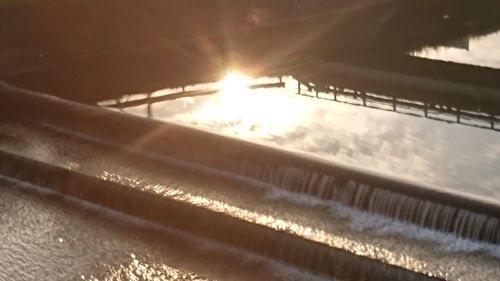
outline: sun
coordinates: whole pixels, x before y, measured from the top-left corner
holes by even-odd
[[[218,86],[221,92],[224,93],[239,94],[244,92],[247,91],[248,87],[250,86],[251,80],[250,78],[238,72],[232,72],[232,71],[227,73],[223,80],[220,81]]]

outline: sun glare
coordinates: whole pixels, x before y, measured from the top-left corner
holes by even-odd
[[[299,122],[296,120],[302,116],[307,115],[303,100],[295,98],[290,92],[295,90],[295,88],[267,87],[251,87],[252,84],[257,84],[276,83],[276,78],[262,77],[257,79],[253,79],[238,73],[230,73],[223,79],[219,83],[220,94],[216,95],[210,96],[210,102],[205,103],[194,115],[189,116],[190,122],[194,122],[207,128],[219,128],[221,132],[246,138],[255,140],[272,138],[278,135],[282,135],[293,127]]]
[[[248,89],[249,86],[251,81],[250,78],[249,78],[242,74],[237,72],[229,72],[224,78],[223,80],[219,82],[219,89],[220,89],[222,93],[226,93],[237,94],[244,92]]]

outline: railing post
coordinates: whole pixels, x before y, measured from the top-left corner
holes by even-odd
[[[152,110],[152,103],[150,102],[148,102],[147,107],[147,115],[150,119],[151,118],[153,117]],[[148,100],[151,99],[152,95],[152,93],[148,93],[147,98],[148,96]]]
[[[121,102],[120,98],[116,98],[116,104],[118,105],[117,108],[122,112],[123,112],[123,108],[120,106]]]

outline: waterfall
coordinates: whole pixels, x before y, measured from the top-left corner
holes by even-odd
[[[4,85],[0,97],[0,105],[7,114],[16,115],[36,123],[48,124],[74,135],[86,135],[119,149],[133,150],[144,155],[153,155],[157,158],[166,158],[175,159],[230,176],[265,185],[270,185],[295,193],[307,194],[325,200],[331,200],[369,212],[383,215],[394,219],[411,223],[435,230],[454,234],[461,237],[500,245],[500,206],[449,192],[433,187],[388,178],[343,166],[338,163],[327,162],[302,155],[242,141],[174,124],[136,117],[61,100],[55,98],[11,88]]]
[[[238,171],[233,164],[225,169],[233,167],[233,172],[241,174],[249,178],[268,183],[280,188],[291,192],[310,195],[326,200],[331,200],[372,213],[380,214],[397,220],[412,223],[430,229],[454,234],[460,237],[474,240],[483,241],[495,244],[500,244],[500,222],[497,209],[493,207],[485,213],[474,211],[467,208],[471,205],[471,201],[450,195],[443,203],[438,198],[410,195],[389,189],[382,184],[374,184],[340,172],[336,175],[284,165],[276,166],[246,162],[240,165]],[[430,190],[429,194],[436,193]]]
[[[333,277],[342,280],[364,280],[368,281],[397,280],[413,281],[422,280],[440,280],[438,278],[411,271],[335,248],[325,244],[305,239],[296,235],[239,219],[230,215],[179,201],[173,198],[118,183],[97,178],[6,152],[0,150],[0,175],[20,181],[28,182],[45,189],[57,196],[81,200],[102,206],[156,223],[191,233],[231,247],[245,250],[299,267],[314,273]]]

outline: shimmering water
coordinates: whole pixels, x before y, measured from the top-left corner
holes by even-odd
[[[500,69],[500,30],[492,33],[480,36],[465,37],[445,45],[435,46],[427,46],[419,50],[411,52],[411,55],[430,59],[481,66]]]
[[[80,172],[123,183],[133,187],[171,197],[219,212],[227,213],[239,218],[270,227],[283,230],[351,252],[410,269],[456,280],[488,280],[499,274],[497,264],[498,250],[496,246],[461,240],[455,237],[417,228],[372,215],[364,214],[331,202],[321,202],[307,196],[293,195],[276,190],[260,189],[237,182],[232,183],[227,181],[201,175],[167,165],[162,167],[104,149],[42,129],[15,124],[2,124],[2,150],[20,153],[29,157]]]
[[[72,200],[66,201],[49,194],[39,192],[38,188],[30,185],[13,181],[2,177],[0,181],[0,221],[2,225],[0,255],[0,280],[48,281],[61,280],[109,281],[142,280],[194,281],[211,280],[314,280],[321,281],[326,279],[314,276],[260,257],[224,247],[194,236],[171,229],[160,227],[144,221],[107,210],[100,207]]]
[[[297,82],[291,77],[283,77],[284,87],[241,89],[234,91],[223,91],[217,94],[187,97],[162,101],[158,97],[180,90],[169,89],[151,94],[154,102],[148,102],[145,95],[132,95],[118,100],[101,102],[103,106],[118,106],[123,112],[189,125],[227,135],[289,150],[305,152],[325,159],[350,165],[392,176],[429,184],[496,201],[500,200],[500,177],[497,171],[500,167],[500,140],[498,132],[452,123],[454,117],[441,116],[447,123],[423,117],[423,113],[404,106],[392,113],[392,105],[385,106],[390,110],[383,110],[353,105],[364,103],[360,98],[348,98],[343,102],[314,99],[297,95]],[[213,89],[218,83],[192,86],[184,90]],[[260,78],[248,83],[277,83],[278,78]],[[144,99],[134,103],[129,100]],[[441,117],[438,111],[434,117]],[[314,97],[315,92],[308,92]],[[379,107],[384,104],[373,104]]]
[[[170,136],[146,147],[128,139],[126,127],[101,126],[94,137],[81,123],[96,119],[84,117],[73,123],[57,114],[43,113],[43,103],[24,111],[3,103],[0,107],[12,113],[23,112],[25,121],[0,119],[0,158],[16,160],[0,162],[0,210],[1,230],[0,263],[12,266],[0,268],[0,279],[45,280],[123,280],[145,279],[174,280],[324,280],[308,273],[256,255],[262,246],[280,250],[272,257],[282,261],[301,260],[304,268],[346,268],[344,272],[386,273],[394,271],[421,280],[424,276],[452,280],[493,280],[500,276],[500,232],[498,210],[491,206],[500,204],[500,141],[500,111],[491,103],[488,108],[462,101],[445,104],[373,93],[368,89],[347,89],[339,85],[317,85],[289,77],[252,79],[235,75],[223,81],[105,100],[99,105],[136,115],[179,123],[245,140],[300,153],[280,153],[276,161],[265,155],[274,151],[261,147],[250,151],[260,156],[226,152],[245,146],[224,138],[229,149],[217,148],[219,138],[201,134],[210,145],[195,147],[203,138],[187,140]],[[87,64],[49,71],[34,79],[47,91],[81,98],[92,92],[112,97],[123,89],[141,88],[139,76],[145,78],[143,89],[152,89],[153,76],[167,76],[179,70],[152,54],[149,60],[135,57],[143,68],[120,63],[106,70],[109,61]],[[332,15],[340,32],[294,35],[290,44],[276,36],[282,46],[270,44],[278,52],[287,45],[305,44],[311,37],[331,38],[317,44],[327,58],[339,56],[352,45],[352,54],[371,49],[376,41],[397,45],[409,38],[407,30],[393,32],[391,25],[413,26],[418,37],[425,37],[425,28],[405,15],[415,15],[416,6],[407,11],[377,6],[372,16],[353,16],[353,21],[342,21],[343,15]],[[188,233],[147,222],[77,200],[43,193],[51,188],[91,201],[107,189],[117,182],[124,194],[116,194],[117,201],[130,191],[142,205],[147,197],[156,208],[159,202],[189,206],[193,212],[156,212],[157,216],[170,216],[197,222],[200,213],[216,214],[209,218],[224,217],[228,220],[210,220]],[[498,32],[478,38],[469,38],[442,46],[425,48],[411,54],[434,59],[498,68]],[[440,190],[451,191],[444,197],[433,197],[391,188],[386,185],[343,175],[344,163],[356,169],[431,185],[429,194],[436,195]],[[108,50],[121,53],[131,41],[131,51],[142,41],[147,49],[175,36],[157,36],[156,28],[136,28],[132,18],[129,39],[116,44],[115,30],[103,28],[106,40],[89,47],[119,46]],[[446,33],[462,23],[475,30],[474,17],[462,16],[447,28],[440,26],[451,18],[448,13],[441,17],[443,4],[424,5],[425,22]],[[264,26],[275,21],[276,16],[261,8],[249,10],[248,17],[235,17],[250,24]],[[295,237],[307,246],[289,250],[269,232]],[[452,197],[460,203],[464,194],[489,207],[451,202]],[[103,184],[94,189],[79,182],[77,174]],[[63,173],[36,173],[44,163]],[[115,119],[136,121],[135,127],[155,123],[112,115]],[[485,6],[475,13],[494,24]],[[82,51],[75,48],[64,48],[54,54],[68,52],[70,58]],[[189,28],[180,33],[207,35],[203,29]],[[341,255],[321,255],[320,247],[337,250]],[[138,130],[141,144],[155,132]],[[288,160],[318,161],[319,165],[305,166]],[[241,224],[249,225],[246,232],[228,233]],[[182,152],[160,149],[163,140]],[[160,21],[150,20],[155,27],[178,29],[175,25],[157,25]],[[225,239],[214,238],[213,229],[222,229]],[[361,40],[365,31],[378,40]],[[5,155],[27,157],[30,166],[18,158]],[[234,246],[240,250],[224,248],[219,242]],[[215,61],[217,51],[210,51],[210,61]],[[19,105],[33,101],[28,98],[12,104]],[[50,115],[54,123],[38,121]],[[92,189],[94,197],[79,196]],[[107,128],[116,138],[101,134]],[[71,105],[65,114],[74,117]],[[263,57],[270,51],[254,51]],[[132,150],[120,143],[120,135]],[[126,70],[116,76],[116,67]],[[409,281],[414,278],[385,278]],[[373,274],[378,281],[385,274]],[[369,29],[362,21],[373,22]],[[153,61],[164,67],[156,70]],[[115,80],[130,82],[120,86]],[[194,146],[191,154],[184,146]],[[361,7],[374,1],[361,1]],[[315,156],[299,158],[301,153]],[[19,182],[17,176],[32,183]],[[461,196],[445,197],[453,192]],[[367,46],[358,50],[354,45]]]

